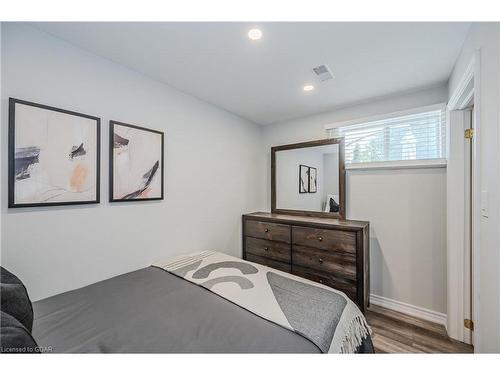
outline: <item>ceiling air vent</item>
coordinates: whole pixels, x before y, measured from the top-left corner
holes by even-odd
[[[321,82],[322,81],[326,81],[331,79],[334,78],[334,77],[327,65],[321,65],[314,68],[313,69],[314,73],[317,75]]]

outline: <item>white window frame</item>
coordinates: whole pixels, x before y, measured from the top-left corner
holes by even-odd
[[[446,158],[434,159],[404,160],[361,163],[346,163],[345,169],[350,170],[377,169],[397,169],[420,168],[445,168],[447,164],[448,150],[448,121],[446,121],[446,133],[447,135],[445,149]],[[381,120],[427,112],[441,110],[446,113],[446,103],[440,103],[438,104],[420,107],[407,110],[388,113],[339,122],[328,124],[324,127],[327,132],[329,138],[334,138],[338,136],[335,134],[337,129],[343,127]]]

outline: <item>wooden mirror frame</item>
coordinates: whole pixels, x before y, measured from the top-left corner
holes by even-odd
[[[271,212],[279,214],[302,215],[314,217],[331,218],[336,218],[345,219],[346,203],[346,186],[344,138],[330,138],[332,139],[327,139],[298,143],[271,147]],[[323,212],[315,211],[308,211],[288,209],[278,209],[276,206],[276,152],[280,151],[289,150],[312,147],[323,146],[337,144],[339,145],[339,199],[340,208],[338,213]]]

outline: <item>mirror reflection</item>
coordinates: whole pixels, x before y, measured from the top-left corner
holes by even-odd
[[[339,158],[339,144],[331,144],[319,146],[276,151],[276,209],[310,211],[332,213],[339,213],[340,209]]]

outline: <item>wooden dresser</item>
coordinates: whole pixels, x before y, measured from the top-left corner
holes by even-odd
[[[360,308],[364,312],[369,303],[369,222],[279,214],[259,212],[243,215],[243,255],[244,259],[297,275],[329,286],[342,291],[354,301]]]

